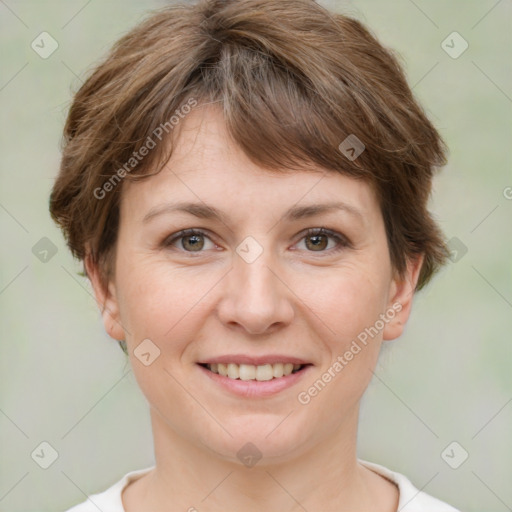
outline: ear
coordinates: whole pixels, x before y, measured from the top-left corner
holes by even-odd
[[[390,289],[390,297],[387,311],[394,311],[395,315],[389,320],[384,329],[383,334],[383,340],[393,340],[401,336],[403,332],[411,311],[415,289],[424,259],[423,254],[414,259],[409,260],[405,274],[401,277],[397,275],[393,278]]]
[[[97,264],[93,260],[91,253],[88,249],[84,261],[87,274],[91,282],[93,288],[96,301],[100,309],[105,329],[109,336],[116,340],[125,340],[125,335],[124,330],[120,322],[120,318],[118,301],[116,295],[115,283],[109,279],[108,282],[104,282]]]

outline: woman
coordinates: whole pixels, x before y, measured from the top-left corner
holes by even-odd
[[[356,443],[359,403],[372,375],[382,342],[400,337],[411,311],[414,293],[424,287],[448,257],[444,239],[427,209],[433,173],[445,163],[445,145],[412,95],[398,62],[359,21],[329,12],[311,0],[198,1],[158,11],[122,38],[76,94],[67,119],[61,170],[51,195],[50,213],[63,230],[72,253],[82,260],[101,309],[106,332],[128,353],[136,379],[150,406],[156,466],[128,473],[112,487],[70,510],[74,511],[261,511],[455,511],[452,507],[416,489],[404,475],[356,458]]]

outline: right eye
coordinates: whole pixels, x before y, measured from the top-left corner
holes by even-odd
[[[203,231],[194,229],[187,229],[176,233],[165,239],[163,243],[164,247],[174,247],[181,239],[181,246],[180,250],[184,252],[201,252],[205,245],[205,239],[210,241],[211,245],[215,245]]]

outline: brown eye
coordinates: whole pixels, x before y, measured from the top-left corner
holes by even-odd
[[[163,241],[163,247],[176,249],[188,253],[198,253],[203,252],[210,248],[214,248],[214,244],[206,234],[201,231],[193,229],[187,229],[174,234]],[[206,241],[212,245],[208,248]]]
[[[204,246],[204,240],[201,234],[195,234],[191,235],[188,235],[181,237],[182,242],[181,243],[182,247],[186,250],[196,251],[200,251]]]
[[[300,241],[305,240],[305,247],[308,252],[313,252],[331,254],[350,246],[350,242],[342,235],[336,232],[323,228],[312,228],[307,230],[306,234]],[[329,241],[334,240],[334,243],[329,248]]]
[[[323,250],[327,247],[328,243],[328,237],[323,234],[318,235],[308,235],[305,240],[306,240],[306,246],[310,249],[314,251]]]

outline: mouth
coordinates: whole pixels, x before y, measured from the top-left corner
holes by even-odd
[[[225,355],[203,360],[197,362],[197,367],[206,378],[217,388],[229,394],[244,398],[255,399],[265,399],[279,394],[295,386],[309,374],[315,365],[306,360],[282,354],[270,354],[258,356],[250,356],[246,354],[225,354]]]
[[[307,367],[312,364],[302,364],[287,362],[283,362],[267,363],[259,365],[247,364],[230,363],[197,363],[201,366],[212,373],[234,380],[263,382],[290,376],[303,371]]]

